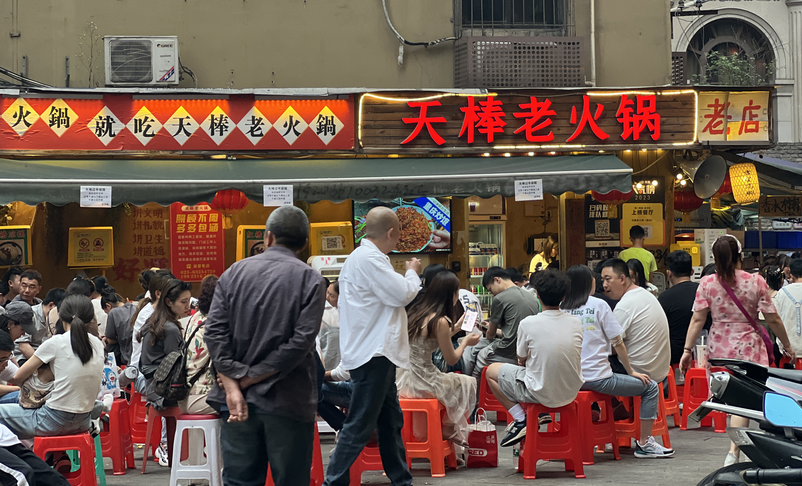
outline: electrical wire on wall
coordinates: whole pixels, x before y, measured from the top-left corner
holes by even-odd
[[[10,84],[16,86],[27,86],[47,88],[52,87],[52,86],[34,80],[21,75],[0,66],[0,74],[4,75],[22,84],[16,85],[3,81],[4,84]]]
[[[435,46],[444,42],[458,40],[455,36],[438,39],[430,42],[411,42],[406,40],[396,29],[391,22],[387,8],[386,0],[382,0],[383,9],[386,22],[400,42],[398,60],[399,67],[403,65],[404,45],[413,46],[422,46],[426,48]]]
[[[179,64],[180,70],[181,72],[179,80],[182,80],[183,78],[182,74],[185,73],[191,77],[194,83],[194,88],[197,89],[198,87],[198,83],[197,78],[194,72],[189,68],[185,66],[181,63],[180,56],[179,59]]]

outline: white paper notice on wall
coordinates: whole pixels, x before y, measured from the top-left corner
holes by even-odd
[[[515,201],[532,201],[543,200],[543,192],[542,179],[536,179],[532,180],[515,180]]]
[[[103,208],[112,208],[112,186],[80,186],[80,207]]]
[[[286,205],[293,205],[293,185],[263,185],[264,197],[264,207],[276,207]]]

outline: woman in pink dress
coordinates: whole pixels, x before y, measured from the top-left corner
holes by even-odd
[[[730,296],[726,289],[730,288],[754,323],[758,323],[758,312],[762,312],[768,325],[787,350],[789,342],[785,329],[770,296],[768,285],[760,275],[742,271],[741,244],[734,236],[725,235],[718,238],[712,248],[716,266],[716,274],[702,278],[696,294],[693,310],[693,316],[688,330],[680,367],[684,372],[689,368],[692,360],[692,350],[710,312],[713,321],[708,342],[708,357],[713,358],[726,358],[750,361],[765,366],[769,366],[769,352],[761,336]],[[725,466],[737,463],[740,451],[738,447],[733,443],[725,461]],[[748,427],[749,420],[741,417],[731,416],[730,427]],[[789,356],[793,362],[795,357],[791,350]]]

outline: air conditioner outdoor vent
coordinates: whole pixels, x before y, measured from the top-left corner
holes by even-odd
[[[153,37],[121,36],[105,36],[104,40],[105,54],[105,77],[107,86],[132,86],[177,85],[179,81],[178,40],[176,36]]]

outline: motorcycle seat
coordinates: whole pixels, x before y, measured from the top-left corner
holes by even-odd
[[[768,371],[769,376],[771,376],[792,382],[802,384],[802,370],[791,370],[776,368],[769,368]]]

